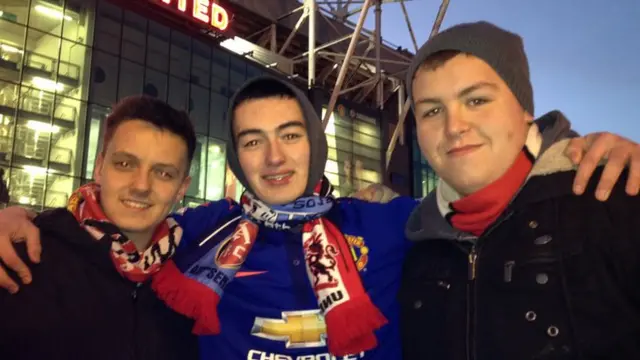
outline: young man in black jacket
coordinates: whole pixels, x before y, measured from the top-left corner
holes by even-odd
[[[546,125],[563,116],[559,111],[548,113],[534,123],[533,93],[529,77],[529,69],[521,38],[489,23],[481,22],[455,26],[431,38],[417,54],[409,71],[408,83],[416,115],[417,133],[422,152],[441,179],[437,189],[420,204],[409,219],[406,234],[415,244],[406,263],[401,293],[405,359],[479,359],[640,359],[640,237],[637,232],[640,219],[640,197],[625,194],[626,170],[604,203],[589,196],[576,196],[571,192],[575,168],[563,153],[568,142],[549,137],[559,130]],[[586,193],[595,191],[595,182],[591,181]]]
[[[164,219],[173,207],[184,195],[190,182],[188,174],[195,147],[195,132],[187,115],[158,100],[146,97],[130,97],[117,104],[106,120],[104,144],[95,166],[95,182],[82,186],[71,196],[67,207],[44,212],[35,218],[45,250],[40,263],[32,267],[33,275],[40,279],[15,295],[0,291],[0,359],[129,359],[134,360],[197,359],[197,338],[191,334],[192,322],[169,309],[156,296],[150,286],[150,278],[175,251],[183,231],[175,223]],[[21,257],[26,261],[27,255],[22,246]]]

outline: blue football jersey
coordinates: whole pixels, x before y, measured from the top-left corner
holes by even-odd
[[[389,323],[377,331],[378,347],[365,353],[342,357],[335,357],[329,354],[326,345],[326,327],[305,267],[301,233],[260,227],[257,238],[244,263],[232,280],[219,276],[212,276],[211,281],[224,282],[225,291],[218,307],[221,329],[219,336],[200,336],[201,358],[209,360],[330,360],[337,359],[400,360],[401,356],[399,325],[399,312],[396,296],[399,287],[403,260],[409,244],[405,239],[404,227],[410,213],[418,203],[414,198],[399,197],[386,204],[373,203],[352,199],[339,199],[326,217],[341,230],[350,246],[352,257],[360,273],[364,287],[374,303],[385,315]],[[185,210],[174,216],[185,231],[176,258],[185,257],[192,249],[215,239],[223,239],[231,234],[240,219],[240,206],[225,199],[192,209]]]

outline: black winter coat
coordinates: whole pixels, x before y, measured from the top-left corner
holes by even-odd
[[[537,163],[532,176],[499,220],[475,241],[461,241],[463,234],[457,234],[457,238],[444,236],[446,223],[443,217],[427,219],[427,214],[439,214],[427,198],[409,221],[415,229],[429,227],[431,232],[413,233],[413,240],[420,240],[412,249],[406,263],[400,297],[402,308],[402,337],[406,360],[597,359],[640,359],[640,198],[625,195],[626,172],[621,178],[607,202],[596,201],[594,194],[602,169],[595,174],[585,195],[573,196],[572,187],[575,173],[566,162],[558,161],[550,148],[546,165]]]
[[[110,244],[97,241],[81,228],[73,216],[66,209],[56,209],[42,214],[34,220],[40,231],[43,250],[40,264],[31,265],[34,283],[22,286],[17,295],[10,295],[5,290],[0,290],[0,360],[16,359],[27,360],[57,359],[126,360],[198,359],[197,338],[191,334],[192,322],[169,309],[155,296],[148,283],[137,284],[126,280],[116,271],[109,254]],[[27,257],[24,248],[20,247],[20,254],[26,262]]]

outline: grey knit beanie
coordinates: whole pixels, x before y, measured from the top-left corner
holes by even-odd
[[[412,92],[412,84],[416,73],[424,62],[431,56],[439,52],[448,50],[461,52],[470,54],[481,59],[491,66],[507,84],[521,105],[529,114],[534,115],[534,108],[533,91],[530,79],[529,66],[522,39],[519,35],[507,31],[487,22],[467,23],[456,25],[437,34],[429,40],[420,48],[410,64],[407,74],[406,84],[408,93],[413,103]]]

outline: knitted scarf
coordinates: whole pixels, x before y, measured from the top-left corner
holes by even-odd
[[[115,267],[122,276],[133,282],[143,282],[159,271],[163,263],[173,256],[182,236],[182,230],[173,219],[168,218],[157,227],[152,237],[151,244],[144,252],[139,252],[134,243],[123,234],[115,224],[111,223],[104,213],[99,203],[100,187],[94,183],[89,183],[77,189],[69,198],[67,208],[75,217],[81,226],[98,241],[111,241],[110,255]]]
[[[313,196],[300,198],[286,205],[270,206],[262,202],[246,191],[241,201],[243,215],[235,230],[221,242],[201,250],[202,254],[195,262],[191,261],[186,265],[181,265],[179,259],[167,263],[152,282],[158,296],[176,311],[196,320],[194,334],[217,334],[220,330],[216,307],[224,293],[224,289],[240,269],[257,238],[260,226],[283,230],[298,228],[302,230],[302,243],[308,277],[316,295],[319,307],[324,314],[327,330],[327,340],[329,351],[336,356],[344,356],[372,349],[378,345],[373,331],[386,324],[387,320],[371,300],[365,291],[345,238],[339,229],[324,216],[332,208],[334,201],[330,195],[332,186],[324,179],[319,183]]]

